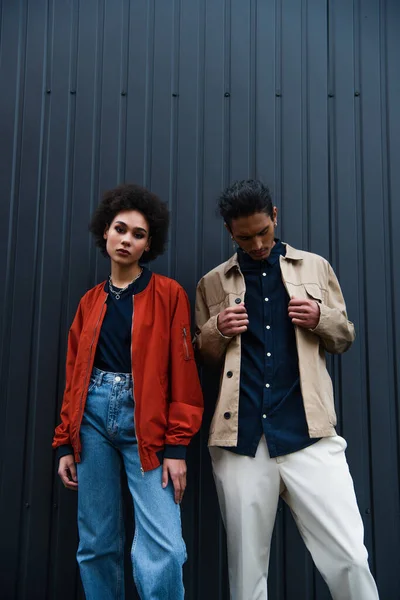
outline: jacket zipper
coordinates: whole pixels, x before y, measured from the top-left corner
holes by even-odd
[[[144,470],[142,464],[140,453],[140,446],[138,432],[137,425],[135,417],[136,403],[134,391],[134,381],[133,368],[132,345],[133,334],[134,316],[134,295],[132,295],[132,315],[131,338],[131,342],[130,347],[131,359],[132,381],[132,394],[134,403],[133,414],[134,423],[138,447],[138,451],[140,466],[141,473],[144,478]]]
[[[188,346],[187,341],[187,334],[186,327],[183,327],[183,341],[185,353],[185,360],[189,360],[190,358]]]
[[[93,335],[89,351],[89,355],[88,366],[85,378],[85,384],[82,390],[80,401],[80,416],[78,432],[80,431],[81,424],[83,416],[83,398],[84,392],[87,386],[89,369],[91,363],[91,359],[94,341],[96,336],[98,325],[102,316],[104,307],[108,298],[108,294],[107,294],[104,301],[98,318],[95,326]]]

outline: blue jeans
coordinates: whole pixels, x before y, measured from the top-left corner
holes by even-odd
[[[134,578],[141,600],[182,600],[184,596],[182,566],[186,559],[186,550],[182,535],[179,505],[175,503],[172,483],[162,489],[162,467],[142,474],[134,424],[134,401],[132,393],[132,378],[130,374],[108,373],[94,368],[91,379],[80,433],[82,445],[81,461],[78,465],[78,524],[80,540],[77,555],[83,585],[87,600],[124,600],[124,546],[125,538],[121,491],[121,468],[125,470],[134,505],[135,519],[135,534],[131,552]]]

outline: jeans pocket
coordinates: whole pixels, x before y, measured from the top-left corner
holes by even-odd
[[[88,388],[88,392],[87,392],[89,395],[96,386],[96,380],[95,378],[91,378],[89,384]]]

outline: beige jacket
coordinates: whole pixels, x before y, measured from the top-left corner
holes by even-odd
[[[282,278],[289,297],[311,298],[317,301],[320,307],[320,322],[314,330],[295,327],[296,341],[298,353],[301,389],[310,438],[334,436],[336,420],[331,379],[326,368],[325,351],[338,354],[346,351],[355,339],[354,325],[347,319],[345,303],[336,275],[328,262],[318,255],[295,249],[286,244],[286,257],[280,256]],[[245,282],[235,254],[226,262],[218,266],[203,277],[198,284],[196,298],[196,326],[195,345],[201,357],[208,362],[223,363],[219,394],[210,430],[209,446],[237,446],[241,355],[241,336],[225,337],[217,329],[217,316],[224,309],[237,303],[239,298],[244,302]]]

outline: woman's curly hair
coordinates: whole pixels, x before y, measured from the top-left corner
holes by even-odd
[[[104,256],[108,256],[106,249],[106,241],[103,236],[108,225],[109,227],[117,214],[125,210],[135,210],[143,214],[148,223],[151,242],[150,250],[144,253],[140,262],[147,262],[153,260],[164,252],[167,240],[169,223],[169,211],[166,203],[161,200],[147,189],[135,184],[123,184],[105,192],[99,205],[93,214],[89,229],[95,239],[96,244]]]

